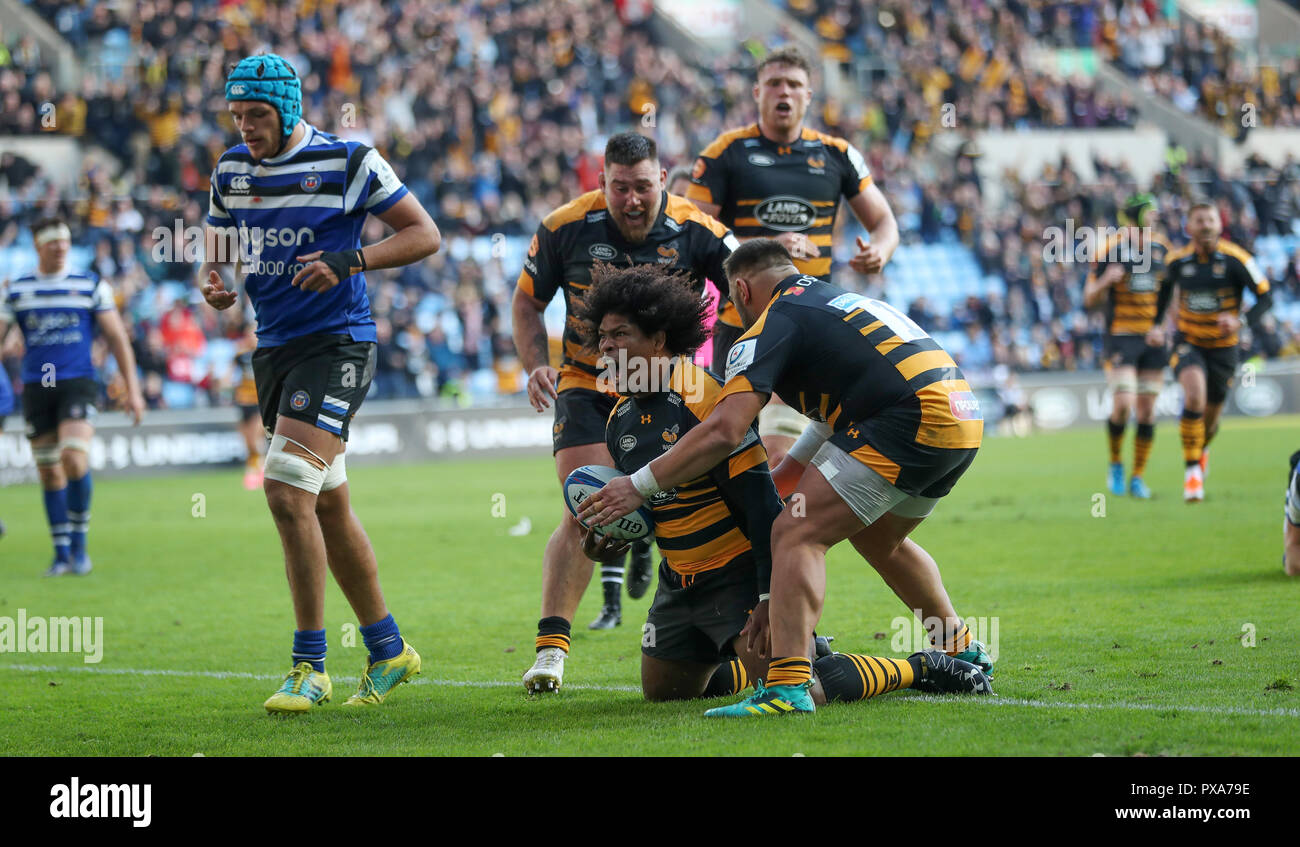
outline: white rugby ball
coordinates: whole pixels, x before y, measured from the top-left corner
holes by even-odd
[[[566,505],[576,519],[578,510],[588,497],[601,489],[610,481],[621,474],[616,468],[597,465],[588,465],[577,468],[566,478],[563,488]],[[596,529],[597,533],[619,540],[634,541],[648,537],[653,532],[653,517],[648,505],[644,504],[631,513],[618,519],[612,524]]]

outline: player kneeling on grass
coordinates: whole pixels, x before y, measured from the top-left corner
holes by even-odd
[[[747,329],[728,354],[725,384],[705,423],[679,438],[673,447],[628,477],[617,477],[585,501],[576,516],[591,526],[606,526],[662,491],[671,490],[728,457],[743,439],[771,392],[822,423],[808,429],[773,475],[779,491],[787,478],[794,495],[771,529],[773,566],[768,688],[733,706],[708,712],[713,715],[755,715],[814,710],[808,643],[822,609],[826,589],[825,552],[846,538],[912,609],[945,622],[930,638],[946,654],[976,664],[991,676],[992,660],[955,612],[934,560],[908,537],[969,466],[983,437],[979,406],[959,368],[942,348],[912,321],[887,304],[837,288],[798,272],[783,245],[762,237],[743,244],[724,262],[732,297]],[[756,624],[767,638],[767,609],[755,609]]]
[[[766,453],[752,418],[739,444],[708,470],[650,498],[657,544],[665,556],[642,640],[642,688],[646,699],[660,701],[735,694],[768,673],[767,611],[771,566],[770,543],[772,525],[782,508],[768,469]],[[707,418],[722,396],[722,382],[690,359],[707,338],[708,303],[691,289],[689,277],[652,264],[623,269],[602,266],[579,312],[588,348],[596,348],[620,396],[607,423],[606,444],[619,470],[629,473],[659,456]],[[975,665],[929,650],[905,660],[834,653],[817,658],[810,695],[816,703],[859,700],[907,686],[934,692],[989,692],[988,678]],[[583,552],[594,560],[617,559],[626,544],[588,530]]]

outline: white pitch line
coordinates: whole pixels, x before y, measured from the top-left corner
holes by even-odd
[[[1135,703],[1096,703],[1052,702],[1003,697],[984,697],[962,698],[958,702],[951,697],[920,695],[907,698],[918,702],[939,703],[959,702],[963,704],[1057,709],[1183,712],[1238,716],[1277,717],[1300,717],[1300,708],[1253,709],[1213,706]],[[283,675],[227,671],[156,669],[128,669],[81,666],[14,665],[0,664],[0,671],[7,670],[36,673],[65,672],[83,672],[113,675],[161,676],[186,678],[245,679],[263,681],[283,680]],[[468,688],[512,688],[520,686],[518,682],[499,680],[478,681],[419,679],[413,683]],[[640,693],[640,687],[574,684],[565,686],[565,690],[580,690],[619,693]],[[332,678],[345,683],[358,682],[358,677],[338,676]]]

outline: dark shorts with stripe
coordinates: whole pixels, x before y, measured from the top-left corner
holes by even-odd
[[[1112,334],[1107,336],[1106,345],[1106,359],[1112,367],[1131,366],[1141,371],[1161,370],[1169,363],[1169,352],[1162,346],[1147,345],[1144,335],[1120,335]]]
[[[39,382],[25,383],[22,398],[22,407],[27,426],[26,433],[29,439],[56,431],[61,422],[69,420],[80,420],[93,421],[100,393],[99,383],[93,378],[56,379],[53,386],[44,386]]]
[[[261,418],[268,433],[273,433],[279,415],[302,421],[338,435],[346,442],[350,422],[364,399],[374,375],[377,345],[372,342],[358,342],[345,335],[309,335],[293,339],[282,346],[258,348],[253,355],[253,367]]]
[[[553,453],[566,448],[598,443],[603,445],[606,441],[606,425],[618,397],[593,390],[578,388],[572,388],[558,393],[555,403],[555,414],[553,428]]]
[[[931,498],[945,497],[974,460],[978,448],[939,448],[915,442],[920,415],[919,411],[899,408],[885,410],[860,423],[853,423],[827,439],[892,482],[897,489],[909,495]],[[874,457],[868,450],[858,451],[865,446],[883,458]]]
[[[1206,378],[1208,403],[1217,405],[1225,402],[1234,377],[1238,362],[1238,350],[1237,346],[1218,348],[1205,348],[1190,343],[1180,334],[1175,338],[1173,365],[1176,377],[1187,367],[1199,367],[1205,372]]]
[[[684,576],[671,569],[664,559],[660,564],[658,586],[642,635],[642,653],[661,660],[713,664],[728,660],[736,655],[732,646],[758,602],[756,566],[751,555],[745,554],[720,568],[691,576]]]

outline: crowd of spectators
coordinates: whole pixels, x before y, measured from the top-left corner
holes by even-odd
[[[263,48],[289,57],[303,76],[305,120],[320,128],[371,143],[384,153],[448,238],[445,250],[417,266],[368,274],[381,345],[375,392],[385,398],[513,392],[523,388],[509,328],[509,302],[517,269],[502,252],[469,249],[473,237],[525,239],[548,211],[596,184],[604,136],[631,126],[656,135],[666,165],[687,164],[719,131],[753,121],[752,67],[765,46],[745,43],[702,64],[686,61],[615,5],[589,0],[374,0],[289,3],[165,0],[113,5],[69,0],[29,0],[92,66],[77,90],[57,91],[47,61],[33,41],[0,31],[0,134],[59,133],[114,155],[87,155],[74,191],[61,191],[39,164],[12,154],[0,155],[0,250],[26,238],[26,222],[57,211],[74,220],[74,240],[91,251],[90,266],[112,282],[135,339],[150,405],[169,405],[167,385],[191,386],[183,402],[226,403],[235,374],[223,360],[237,324],[203,306],[193,291],[194,263],[154,261],[155,230],[202,223],[210,173],[217,156],[236,140],[222,92],[228,65]],[[962,127],[1084,127],[1132,125],[1132,103],[1099,95],[1086,81],[1031,69],[1020,60],[1031,38],[1079,43],[1095,24],[1072,17],[1082,3],[1046,16],[1013,0],[978,3],[787,1],[836,44],[890,58],[901,72],[878,74],[868,97],[841,102],[821,94],[809,122],[857,143],[894,208],[907,241],[959,240],[973,248],[985,272],[1004,276],[1006,290],[933,315],[925,302],[906,304],[927,327],[970,335],[962,364],[1028,370],[1096,366],[1096,322],[1078,309],[1079,269],[1045,264],[1035,246],[1045,226],[1066,216],[1111,223],[1114,203],[1133,186],[1131,176],[1100,162],[1098,183],[1085,186],[1067,161],[1030,183],[1012,185],[1005,208],[985,209],[972,141],[961,146],[951,167],[925,170],[929,142],[951,102]],[[1275,219],[1286,226],[1298,207],[1294,168],[1233,183],[1197,162],[1172,167],[1159,189],[1172,230],[1194,180],[1218,180],[1231,236],[1245,242]],[[888,279],[855,279],[846,269],[841,283],[888,295]],[[371,219],[362,241],[382,238],[382,224]]]
[[[1031,67],[1030,45],[1068,51],[1091,51],[1135,77],[1143,90],[1165,97],[1186,113],[1199,114],[1235,138],[1255,126],[1300,126],[1300,59],[1258,60],[1217,27],[1158,0],[1051,0],[1039,3],[1026,0],[936,0],[926,5],[904,0],[784,0],[786,7],[826,40],[828,54],[850,62],[857,56],[895,55],[912,84],[927,92],[927,106],[951,101],[977,126],[1125,126],[1134,118],[1131,100],[1115,100],[1094,90],[1086,79],[1065,77]]]

